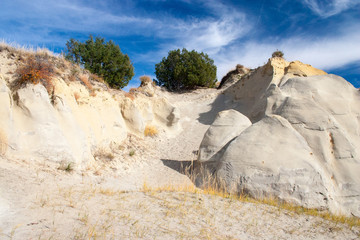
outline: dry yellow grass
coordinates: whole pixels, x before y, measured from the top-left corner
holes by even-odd
[[[135,100],[135,97],[133,93],[125,93],[125,97],[132,99],[130,100]]]
[[[11,53],[13,53],[26,56],[35,54],[36,55],[42,57],[61,57],[61,55],[56,55],[52,52],[49,50],[45,48],[38,48],[40,47],[34,48],[29,46],[21,45],[14,43],[8,43],[3,40],[1,41],[0,42],[0,51],[4,51],[5,50]]]
[[[73,94],[76,101],[77,103],[79,98],[80,98],[80,94],[77,92],[76,92]]]
[[[96,93],[93,89],[89,94],[91,97],[96,97],[97,94]]]
[[[154,192],[184,192],[217,196],[224,198],[230,199],[243,202],[247,202],[257,204],[264,204],[276,207],[280,210],[283,210],[297,214],[303,214],[317,217],[337,223],[347,224],[350,228],[355,227],[360,227],[360,219],[356,217],[349,217],[342,215],[337,215],[333,214],[328,211],[310,208],[307,208],[290,203],[282,201],[277,198],[273,197],[268,197],[260,199],[256,199],[244,194],[232,194],[223,189],[219,188],[213,188],[209,183],[207,188],[201,189],[198,188],[193,185],[168,185],[160,187],[152,188],[147,185],[148,184],[144,182],[142,190],[144,192],[156,193]]]
[[[149,76],[143,75],[145,76],[142,76],[139,78],[141,82],[140,86],[143,86],[147,84],[148,83],[152,83],[153,82]]]
[[[80,73],[79,78],[84,84],[88,89],[88,90],[92,91],[93,87],[89,80],[89,76],[86,74],[81,74]]]
[[[157,135],[158,133],[158,131],[156,127],[151,125],[147,125],[145,128],[144,133],[145,136],[149,136],[152,137]]]

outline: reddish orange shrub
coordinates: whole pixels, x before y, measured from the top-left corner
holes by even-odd
[[[19,87],[24,84],[30,82],[37,85],[40,81],[45,87],[50,95],[54,89],[54,86],[52,82],[52,78],[54,71],[53,65],[49,63],[47,59],[44,59],[37,56],[29,56],[25,61],[24,65],[17,68],[16,73],[18,77],[18,80],[16,84]]]
[[[51,79],[53,75],[53,68],[51,64],[46,60],[45,60],[31,56],[26,60],[24,65],[18,68],[16,72],[18,74],[21,85],[23,83],[32,82],[33,84],[37,84],[41,81],[39,80],[51,81]]]

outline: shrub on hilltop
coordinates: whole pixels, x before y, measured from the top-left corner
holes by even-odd
[[[282,51],[278,50],[276,50],[276,51],[272,53],[272,58],[277,57],[283,58],[284,54]]]
[[[169,52],[167,58],[164,57],[161,62],[155,65],[155,72],[157,79],[155,81],[157,85],[165,87],[171,91],[187,90],[196,88],[197,87],[214,87],[216,82],[216,67],[213,60],[209,58],[207,54],[203,53],[204,52],[199,53],[194,50],[193,51],[189,51],[184,48],[181,52],[180,49],[174,50]]]
[[[95,39],[90,35],[89,39],[83,43],[71,38],[66,44],[67,48],[67,53],[65,54],[65,58],[75,63],[83,65],[85,69],[88,69],[92,73],[97,74],[103,78],[108,83],[110,87],[119,88],[125,87],[134,75],[134,68],[128,56],[128,55],[122,53],[119,46],[114,43],[113,41],[105,42],[104,38],[96,37]]]

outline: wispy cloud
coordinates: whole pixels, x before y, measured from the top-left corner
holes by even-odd
[[[316,14],[320,16],[321,17],[326,18],[340,13],[359,4],[360,4],[360,0],[332,0],[328,1],[314,0],[304,0],[300,2],[302,2]]]
[[[305,63],[313,65],[315,67],[326,70],[340,67],[355,62],[360,61],[360,45],[358,44],[360,41],[360,32],[356,30],[360,28],[360,24],[355,24],[352,26],[345,28],[341,34],[320,37],[316,39],[312,36],[305,37],[301,36],[294,36],[286,39],[273,41],[270,39],[265,39],[261,42],[257,41],[250,41],[240,45],[236,45],[229,47],[224,53],[214,56],[218,69],[218,75],[219,77],[223,76],[238,63],[253,68],[264,64],[267,60],[276,49],[282,50],[285,54],[285,58],[290,61],[299,60]]]
[[[174,14],[165,7],[149,10],[142,7],[146,2],[158,7],[169,2],[163,0],[151,1],[137,1],[125,0],[118,4],[114,1],[76,0],[64,0],[60,1],[50,0],[2,0],[0,11],[0,37],[10,41],[16,41],[20,44],[28,44],[60,48],[65,46],[65,42],[71,37],[78,38],[86,38],[88,34],[107,36],[117,42],[123,50],[125,45],[131,53],[130,57],[135,65],[137,74],[149,74],[145,70],[149,71],[171,50],[184,47],[190,50],[194,49],[208,53],[218,67],[218,78],[222,77],[238,63],[251,67],[256,67],[263,64],[271,55],[274,50],[279,49],[285,52],[285,57],[290,60],[297,59],[323,69],[328,69],[345,65],[355,61],[359,61],[360,24],[356,16],[346,16],[355,20],[352,27],[343,27],[349,25],[349,21],[335,25],[325,26],[334,31],[318,36],[303,30],[306,23],[312,24],[318,20],[327,21],[328,17],[339,14],[351,8],[358,7],[360,0],[304,0],[299,6],[310,10],[322,19],[307,16],[303,11],[293,18],[288,17],[281,23],[278,18],[273,18],[265,0],[261,3],[262,9],[259,16],[259,5],[255,4],[253,13],[246,10],[236,1],[204,0],[174,0],[175,4],[180,3],[202,10],[200,15]],[[274,8],[287,9],[286,16],[293,16],[298,13],[286,4],[293,4],[289,1],[283,1],[281,5],[274,4]],[[267,33],[259,38],[258,32]],[[339,31],[339,26],[344,29]]]

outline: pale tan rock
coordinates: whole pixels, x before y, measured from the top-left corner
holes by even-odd
[[[251,123],[249,119],[237,111],[235,110],[227,110],[225,111],[219,112],[217,116],[214,121],[205,134],[203,139],[200,145],[198,158],[197,161],[202,162],[211,161],[211,158],[221,150],[224,146],[226,144],[239,135],[240,135],[243,130],[251,125]]]
[[[136,134],[143,134],[145,128],[145,124],[144,120],[140,111],[132,100],[128,98],[125,98],[122,104],[122,109],[121,111],[123,116],[126,121],[128,128]]]
[[[266,65],[258,69],[246,80],[240,81],[227,89],[224,94],[233,98],[233,107],[243,112],[255,123],[241,132],[239,136],[232,141],[227,141],[218,145],[226,146],[220,150],[221,154],[215,155],[208,164],[211,172],[215,171],[217,178],[226,186],[229,191],[246,192],[256,197],[261,197],[270,195],[308,207],[323,208],[328,208],[334,213],[360,216],[360,157],[359,153],[360,145],[360,111],[358,107],[360,102],[359,92],[349,83],[340,77],[332,75],[328,75],[324,72],[299,62],[288,63],[280,58],[270,59]],[[217,140],[210,138],[209,142]]]
[[[155,98],[153,102],[153,111],[157,120],[158,121],[163,124],[169,127],[171,127],[176,126],[179,120],[180,116],[180,114],[179,110],[166,100],[166,98]]]

